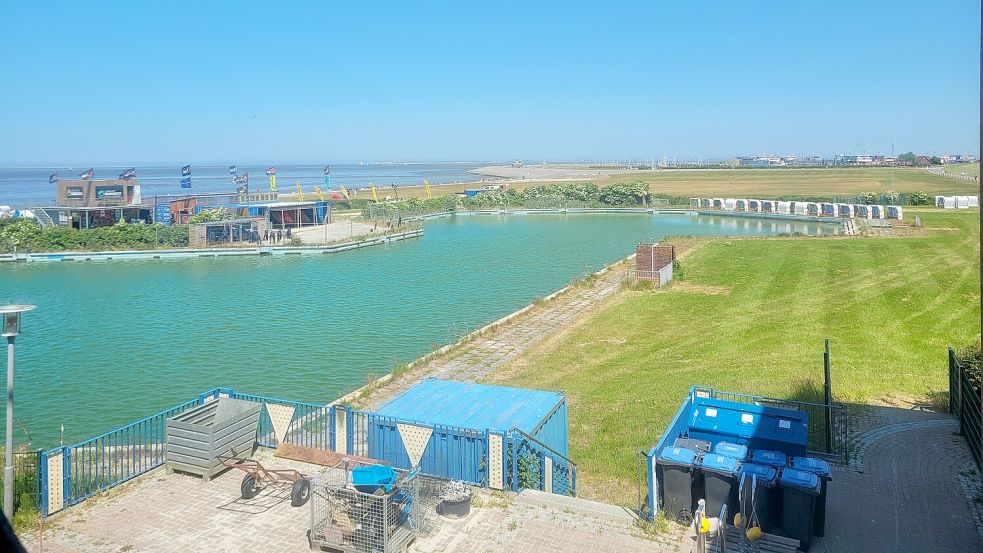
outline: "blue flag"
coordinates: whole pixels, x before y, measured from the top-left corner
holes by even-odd
[[[181,188],[191,188],[191,177],[185,177],[187,178],[182,178],[180,182]]]
[[[323,169],[323,174],[325,175],[329,175],[330,173],[330,167],[329,165],[325,165]]]
[[[183,177],[187,177],[191,175],[191,165],[186,165],[181,168],[181,174]]]
[[[236,175],[237,173],[237,166],[235,165],[231,165],[233,166],[229,166],[229,174],[232,175]]]
[[[49,184],[51,184],[55,183],[59,181],[59,177],[57,171],[49,176]]]

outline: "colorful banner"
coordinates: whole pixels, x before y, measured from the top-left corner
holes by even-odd
[[[80,179],[83,180],[89,180],[93,178],[94,174],[94,172],[92,168],[91,168],[86,171],[80,174]]]
[[[301,185],[299,181],[296,182],[296,183],[298,198],[299,202],[304,200],[304,193],[303,193]]]
[[[59,176],[57,172],[53,173],[53,174],[49,175],[49,184],[57,183],[59,180]]]
[[[119,175],[119,179],[124,180],[129,180],[136,176],[135,168],[129,168],[124,171]]]
[[[374,185],[370,183],[370,187],[372,195],[373,201],[378,202],[378,199],[376,189]]]
[[[342,195],[346,200],[350,200],[350,197],[349,192],[345,186],[344,185],[340,185],[339,189]]]
[[[180,182],[181,188],[192,188],[191,177],[185,177],[187,178],[182,178]]]
[[[191,165],[186,165],[181,168],[181,173],[182,177],[187,177],[191,176]]]
[[[425,178],[423,182],[426,190],[428,199],[432,199],[432,192],[431,190],[429,181]]]
[[[277,171],[276,166],[271,166],[266,169],[266,175],[273,176],[271,175],[276,175]]]
[[[271,193],[272,192],[277,192],[277,185],[276,176],[275,172],[272,174],[270,174],[269,183]]]
[[[321,201],[326,201],[323,193],[320,187],[314,186],[314,190],[320,202]]]
[[[241,175],[237,175],[232,181],[236,184],[244,184],[248,185],[248,179],[249,177],[248,172]]]

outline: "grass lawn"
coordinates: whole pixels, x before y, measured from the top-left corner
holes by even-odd
[[[579,484],[583,494],[626,504],[634,500],[635,452],[654,444],[692,384],[705,384],[728,390],[791,398],[805,381],[822,383],[822,339],[831,338],[834,397],[841,402],[920,401],[947,388],[946,346],[961,347],[979,339],[979,211],[944,211],[929,208],[905,211],[906,219],[920,213],[927,228],[908,237],[715,239],[701,243],[681,259],[683,277],[661,291],[625,291],[580,324],[552,338],[492,376],[491,381],[525,387],[563,390],[568,394],[572,458],[580,465]]]
[[[723,197],[766,197],[784,195],[854,195],[865,192],[883,193],[892,190],[891,168],[871,168],[786,169],[694,170],[666,170],[621,175],[598,184],[641,180],[647,182],[653,192],[680,195]],[[915,168],[895,168],[893,190],[900,192],[922,191],[932,195],[958,194],[962,195],[979,194],[979,184],[934,175],[923,169]]]
[[[950,164],[943,166],[947,173],[958,175],[964,173],[971,176],[980,176],[980,163],[961,163],[959,164]]]

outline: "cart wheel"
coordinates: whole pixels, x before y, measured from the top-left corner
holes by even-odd
[[[250,499],[254,497],[259,493],[260,489],[257,485],[255,476],[252,474],[246,474],[243,478],[241,484],[241,495],[242,499]]]
[[[310,483],[306,478],[301,478],[294,483],[291,492],[291,506],[296,507],[302,506],[309,500],[310,494]]]

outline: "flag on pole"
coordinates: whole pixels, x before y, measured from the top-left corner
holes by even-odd
[[[53,174],[49,175],[49,184],[57,183],[59,180],[59,176],[57,172],[53,173]]]
[[[229,174],[232,175],[237,175],[237,166],[235,165],[231,165],[233,166],[229,166]]]
[[[277,192],[277,188],[276,175],[275,173],[270,175],[269,181],[270,191],[273,192]]]
[[[325,165],[323,168],[323,174],[325,175],[329,175],[330,173],[330,167],[329,165]]]
[[[183,177],[187,177],[191,176],[191,165],[186,165],[181,168],[181,174]]]
[[[119,175],[119,179],[124,180],[128,180],[136,176],[135,168],[129,168],[124,171]]]
[[[180,182],[181,188],[191,188],[192,186],[191,179],[190,175],[189,177],[182,178]]]
[[[370,183],[370,187],[373,199],[373,201],[378,202],[378,199],[375,186],[374,185]]]
[[[299,181],[297,181],[296,184],[299,202],[304,200],[304,193],[303,193],[301,185]]]
[[[350,197],[349,192],[345,186],[341,184],[339,188],[342,195],[345,199],[350,201]]]
[[[428,199],[432,199],[432,192],[431,190],[429,181],[425,178],[423,182],[426,190]]]
[[[80,178],[83,180],[89,180],[93,178],[94,174],[94,172],[92,168],[91,168],[86,171],[80,174]]]
[[[277,171],[276,166],[271,166],[266,169],[266,175],[273,176],[271,175],[276,175]]]
[[[325,198],[323,193],[320,187],[314,186],[314,190],[320,202],[321,201],[325,201]]]
[[[244,184],[248,185],[248,177],[249,179],[248,172],[241,175],[236,175],[234,179],[233,180],[235,184]]]

